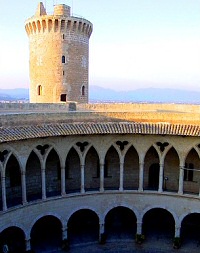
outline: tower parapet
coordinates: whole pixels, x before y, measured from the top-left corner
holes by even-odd
[[[42,3],[39,3],[38,7],[34,16],[26,20],[25,27],[27,33],[29,37],[30,59],[30,102],[37,103],[55,103],[69,101],[88,103],[88,82],[89,48],[89,39],[92,33],[93,27],[91,22],[83,18],[71,16],[71,11],[69,6],[63,4],[54,6],[54,11],[53,15],[48,15]]]

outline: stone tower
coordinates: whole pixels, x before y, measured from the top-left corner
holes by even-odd
[[[29,37],[30,63],[30,103],[56,103],[68,101],[75,101],[81,103],[88,103],[88,77],[89,39],[93,28],[91,23],[87,20],[82,18],[71,16],[69,6],[63,4],[54,6],[54,11],[53,15],[48,15],[44,7],[43,3],[40,2],[34,16],[26,20],[25,27],[27,33]]]

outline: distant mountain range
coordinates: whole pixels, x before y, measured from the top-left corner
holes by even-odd
[[[90,92],[89,90],[90,98],[89,98],[90,102],[147,102],[170,103],[187,103],[200,104],[200,92],[194,91],[183,90],[173,89],[150,88],[133,90],[125,91],[117,91],[110,89],[104,88],[97,86],[90,86]],[[0,89],[0,101],[6,101],[27,100],[29,99],[29,89],[19,88],[17,89]]]

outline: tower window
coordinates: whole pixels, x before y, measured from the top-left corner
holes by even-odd
[[[63,33],[63,41],[65,39],[65,35]]]
[[[84,96],[85,96],[85,86],[82,86],[81,91],[81,95]]]
[[[37,90],[38,96],[42,95],[42,86],[40,84],[38,87],[38,92]]]
[[[63,54],[62,59],[62,63],[65,63],[65,56]]]
[[[66,102],[67,98],[67,95],[65,94],[61,94],[60,99],[61,102]]]

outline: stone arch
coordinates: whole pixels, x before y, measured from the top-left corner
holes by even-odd
[[[20,165],[15,155],[13,153],[11,154],[10,154],[5,166],[5,178],[6,190],[6,194],[7,206],[10,207],[21,204],[22,202],[22,196],[21,177],[21,170]]]
[[[174,237],[175,233],[175,220],[174,216],[170,211],[165,208],[161,207],[155,207],[151,208],[147,209],[149,210],[145,210],[143,217],[142,231],[145,236],[151,240],[153,237],[155,241],[155,237],[160,239],[160,240],[167,239],[171,241]],[[164,244],[166,241],[164,240]]]
[[[191,242],[194,245],[199,246],[200,230],[200,213],[198,212],[193,212],[188,214],[182,219],[181,226],[181,238],[183,246],[187,244],[190,244],[191,246]]]
[[[183,189],[184,193],[200,194],[199,193],[200,173],[200,171],[197,170],[200,170],[200,161],[199,156],[195,148],[192,148],[188,153],[185,159],[184,174],[184,180]]]
[[[120,166],[120,162],[119,155],[115,147],[112,145],[107,151],[105,158],[104,169],[104,188],[107,189],[119,189],[119,180]]]
[[[72,244],[76,244],[92,242],[97,242],[99,237],[99,217],[96,212],[90,209],[85,208],[81,208],[73,213],[68,220],[67,226],[68,228],[68,237],[71,245]]]
[[[35,250],[39,252],[42,250],[55,250],[61,247],[62,239],[62,223],[60,219],[54,215],[48,214],[49,215],[44,215],[38,219],[37,220],[34,224],[31,229],[30,235],[31,239],[31,246],[32,250]]]
[[[164,181],[163,190],[166,191],[178,191],[179,183],[179,177],[180,163],[179,156],[177,152],[174,147],[171,147],[167,153],[165,157],[164,164]]]
[[[159,182],[159,167],[160,161],[158,153],[155,147],[151,146],[147,152],[146,153],[144,160],[144,189],[157,190],[158,190]]]
[[[73,146],[69,151],[66,158],[65,167],[65,173],[66,189],[66,193],[75,192],[80,192],[81,180],[81,175],[80,162],[80,158],[77,152]]]
[[[124,157],[124,175],[123,180],[124,178],[124,184],[123,182],[124,189],[129,189],[133,190],[138,189],[139,185],[139,157],[138,153],[134,147],[135,146],[131,146],[127,151]]]
[[[27,160],[26,165],[26,186],[27,200],[28,202],[31,201],[35,200],[43,198],[42,197],[42,187],[41,168],[41,162],[38,156],[34,150],[30,153],[30,154]]]
[[[10,226],[6,228],[0,233],[0,249],[4,248],[3,247],[3,245],[7,245],[9,252],[25,252],[25,234],[23,230],[19,227],[15,226]]]
[[[98,154],[96,150],[93,146],[91,146],[86,155],[85,160],[85,190],[98,190],[100,185],[100,163]]]
[[[46,173],[46,193],[47,197],[57,196],[61,194],[61,172],[60,159],[58,154],[54,148],[51,148],[47,154],[46,159],[45,171]]]
[[[110,210],[106,215],[105,218],[105,232],[108,240],[112,240],[113,239],[118,240],[123,239],[133,239],[136,233],[137,229],[137,219],[135,213],[130,208],[126,207],[120,205],[111,209]]]

